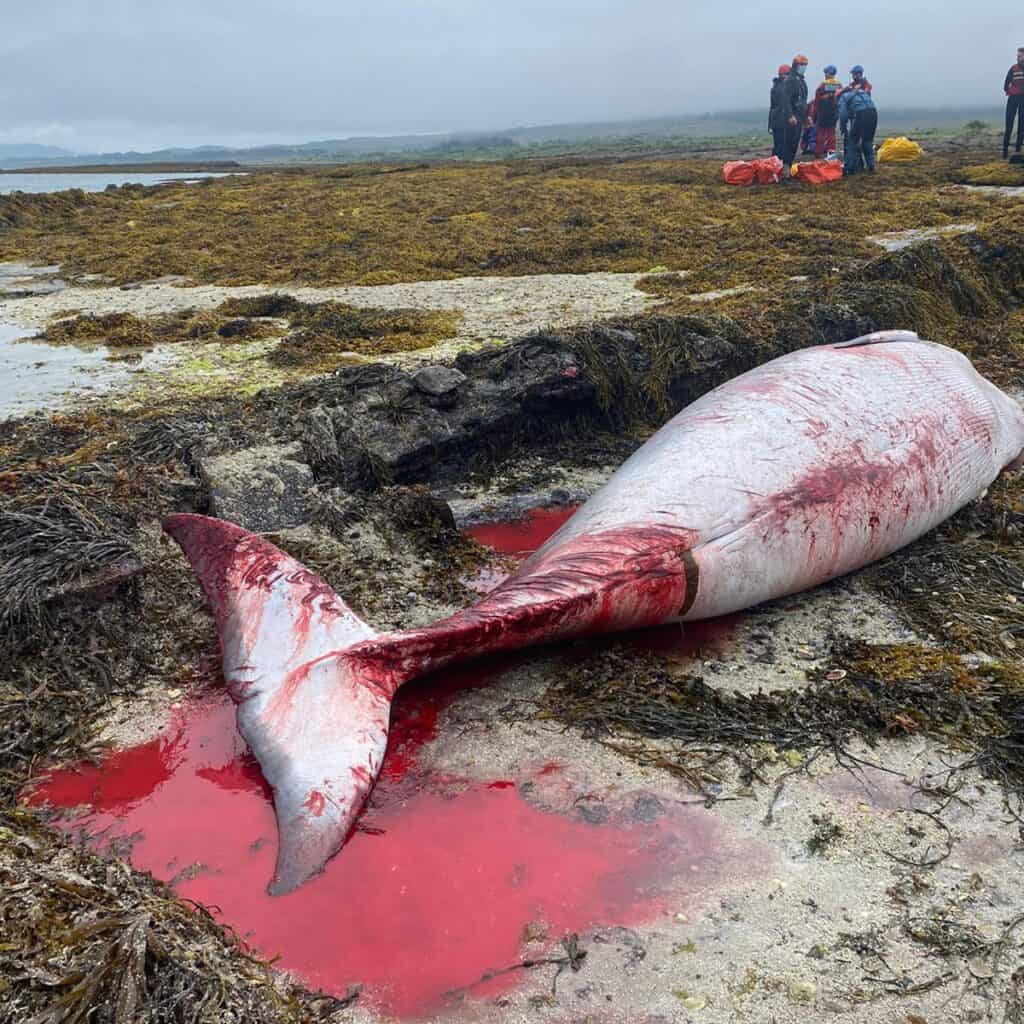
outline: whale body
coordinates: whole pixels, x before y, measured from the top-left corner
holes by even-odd
[[[473,606],[429,627],[380,635],[353,613],[327,584],[269,542],[224,521],[193,515],[170,515],[163,526],[182,546],[201,581],[218,625],[226,685],[237,704],[238,724],[273,790],[279,837],[277,863],[269,892],[284,894],[316,874],[341,847],[380,769],[387,741],[391,698],[402,682],[460,660],[565,638],[717,616],[818,585],[880,559],[921,536],[984,492],[1003,469],[1019,461],[1024,450],[1024,414],[1018,404],[977,373],[966,356],[908,333],[893,331],[785,355],[731,380],[686,407],[637,450],[593,497],[510,577]]]

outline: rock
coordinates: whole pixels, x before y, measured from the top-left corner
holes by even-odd
[[[639,823],[650,824],[657,820],[665,814],[664,804],[654,795],[647,794],[638,797],[635,801],[632,813],[633,819]]]
[[[417,389],[423,393],[435,397],[446,396],[457,390],[467,379],[465,375],[458,370],[451,367],[439,366],[426,366],[416,371],[412,376],[412,380]]]
[[[132,291],[155,285],[175,285],[182,284],[188,281],[187,277],[183,275],[168,274],[155,278],[125,284],[121,286],[121,290]]]
[[[58,293],[66,289],[66,282],[60,279],[43,280],[29,279],[5,278],[0,281],[0,298],[7,299],[28,298]]]
[[[272,532],[304,524],[308,521],[310,513],[310,493],[314,485],[313,471],[301,459],[301,447],[297,445],[288,446],[266,445],[220,455],[198,458],[200,476],[208,494],[211,513],[254,532]]]
[[[557,424],[571,421],[582,409],[593,405],[595,385],[578,370],[575,355],[561,338],[537,336],[509,348],[460,354],[456,368],[424,367],[412,375],[394,367],[377,364],[341,369],[332,380],[332,404],[301,415],[299,426],[306,457],[318,476],[349,490],[440,478],[443,467],[471,461],[485,444],[498,444],[522,431],[529,422],[541,419]]]
[[[61,270],[60,265],[34,266],[24,262],[5,262],[0,264],[0,278],[18,278],[41,277],[54,278]]]

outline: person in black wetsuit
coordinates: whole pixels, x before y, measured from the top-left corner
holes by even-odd
[[[784,152],[780,155],[784,165],[783,179],[791,178],[791,171],[808,117],[808,89],[805,77],[808,60],[806,56],[798,54],[793,60],[790,73],[785,79],[781,89],[780,102],[776,114],[785,124]]]
[[[1021,153],[1024,136],[1024,46],[1017,49],[1017,61],[1008,71],[1004,81],[1004,91],[1007,97],[1005,130],[1003,145],[1003,159],[1008,157],[1009,146],[1015,120],[1017,128],[1015,151]]]
[[[778,76],[773,79],[770,97],[770,108],[768,126],[773,136],[773,145],[772,156],[776,156],[782,159],[785,147],[786,129],[784,120],[777,115],[781,101],[781,91],[783,84],[791,69],[789,64],[782,64],[778,69]]]

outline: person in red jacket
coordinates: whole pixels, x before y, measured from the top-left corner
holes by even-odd
[[[1017,125],[1015,153],[1021,153],[1024,136],[1024,46],[1017,50],[1017,61],[1009,70],[1004,81],[1004,91],[1007,96],[1006,121],[1003,145],[1003,159],[1008,157],[1009,144],[1015,121]]]
[[[838,122],[838,107],[842,86],[836,76],[837,70],[834,64],[824,67],[825,79],[818,87],[811,107],[812,115],[816,130],[815,139],[815,155],[819,160],[826,154],[836,151],[836,126]]]
[[[872,90],[872,84],[866,79],[864,69],[862,65],[857,64],[852,67],[851,72],[851,82],[849,88],[858,88],[871,94]]]

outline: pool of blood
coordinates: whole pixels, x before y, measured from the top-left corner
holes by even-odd
[[[550,508],[535,508],[528,511],[522,518],[507,522],[493,522],[477,524],[468,527],[465,532],[483,545],[491,548],[499,553],[517,557],[525,557],[537,549],[575,513],[577,506],[559,506]]]
[[[520,961],[526,929],[542,925],[552,946],[566,933],[613,925],[633,925],[659,917],[687,899],[687,889],[707,887],[724,868],[723,839],[714,820],[702,810],[680,804],[655,817],[630,815],[626,803],[598,824],[579,814],[569,798],[556,810],[537,797],[558,777],[563,791],[573,788],[558,764],[548,763],[521,777],[477,781],[446,776],[417,767],[417,750],[436,735],[439,714],[458,692],[486,683],[491,666],[444,673],[409,685],[395,697],[388,753],[379,779],[355,833],[322,875],[284,898],[266,895],[276,850],[276,831],[269,788],[235,727],[234,708],[222,694],[183,707],[160,737],[140,746],[112,753],[99,763],[54,772],[39,780],[28,801],[63,809],[60,827],[84,834],[95,848],[127,857],[135,867],[172,883],[180,895],[210,907],[252,947],[313,986],[342,996],[353,982],[364,985],[363,1000],[387,1013],[411,1019],[444,1009],[460,999],[491,997],[516,985],[523,971],[493,974]],[[549,532],[560,523],[546,519]]]

